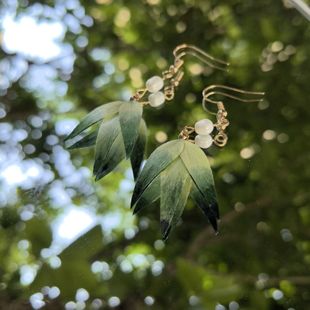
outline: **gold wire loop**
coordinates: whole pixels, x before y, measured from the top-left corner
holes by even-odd
[[[220,147],[224,147],[226,144],[228,140],[228,138],[227,134],[223,132],[219,132],[218,135],[217,133],[213,139],[214,144],[215,144]]]
[[[145,88],[143,89],[138,89],[135,93],[130,99],[132,100],[139,101],[143,98],[147,91],[147,89]]]
[[[168,85],[170,86],[166,86],[164,89],[164,93],[165,97],[166,100],[171,101],[174,97],[175,93],[174,90],[174,86],[172,85]]]
[[[194,127],[189,126],[185,126],[182,130],[179,135],[179,139],[180,138],[184,140],[190,141],[194,141],[190,139],[190,135],[194,133],[195,131]]]
[[[173,54],[175,57],[177,62],[182,60],[181,58],[189,54],[197,58],[210,67],[216,69],[224,71],[227,71],[229,65],[230,64],[222,60],[216,58],[205,52],[199,48],[193,45],[183,44],[181,44],[174,49]]]

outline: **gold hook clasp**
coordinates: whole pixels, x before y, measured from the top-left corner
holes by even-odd
[[[260,102],[263,98],[264,92],[259,92],[247,91],[223,85],[210,85],[203,90],[203,100],[202,105],[204,109],[211,114],[215,114],[217,118],[217,122],[215,126],[218,132],[213,139],[215,144],[220,147],[225,146],[228,140],[228,135],[224,132],[229,125],[229,121],[227,117],[228,114],[222,101],[218,100],[211,99],[211,97],[218,95],[230,98],[238,101],[250,103]],[[217,112],[215,113],[209,110],[206,103],[216,104],[217,108]],[[236,95],[238,94],[252,96],[252,98],[244,98]]]
[[[239,101],[249,103],[255,103],[259,102],[263,100],[262,96],[264,96],[265,92],[259,92],[247,91],[227,86],[223,85],[214,85],[216,84],[208,86],[204,89],[202,93],[203,97],[203,101],[202,103],[204,110],[212,114],[216,114],[208,109],[207,107],[207,103],[212,103],[217,105],[218,110],[225,110],[223,102],[219,100],[214,100],[210,98],[217,95],[226,97]],[[243,98],[234,94],[227,92],[221,90],[224,90],[243,95],[255,96],[252,98]]]
[[[182,58],[188,54],[193,56],[197,58],[210,67],[216,69],[224,71],[227,71],[229,65],[230,64],[222,60],[216,58],[205,52],[199,48],[193,45],[184,44],[180,44],[182,45],[179,45],[174,49],[173,54],[176,58],[176,62],[183,64],[183,62]]]

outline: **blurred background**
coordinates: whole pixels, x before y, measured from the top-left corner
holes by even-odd
[[[113,0],[58,0],[52,1],[2,0],[0,6],[0,309],[199,309],[234,310],[243,309],[272,310],[276,309],[301,310],[310,308],[310,98],[309,93],[310,71],[310,29],[308,20],[287,1],[253,0]],[[221,213],[220,234],[215,236],[203,214],[189,202],[180,223],[165,244],[160,239],[158,206],[149,207],[133,217],[129,205],[134,183],[129,163],[125,162],[112,173],[96,184],[92,177],[93,149],[67,151],[63,140],[83,116],[98,105],[120,99],[125,100],[151,76],[160,74],[173,62],[172,49],[180,43],[195,44],[212,55],[231,62],[230,73],[215,72],[190,57],[186,58],[186,74],[174,100],[159,110],[146,108],[144,112],[149,131],[148,154],[161,143],[176,138],[182,127],[206,116],[201,107],[201,91],[207,85],[219,83],[244,89],[266,92],[265,100],[256,105],[227,101],[226,107],[230,115],[229,142],[223,150],[211,150],[210,160],[214,173]]]

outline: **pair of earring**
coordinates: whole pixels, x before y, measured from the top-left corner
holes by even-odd
[[[118,101],[107,103],[95,109],[85,116],[71,133],[65,140],[80,138],[68,148],[72,149],[92,146],[96,144],[94,169],[93,170],[96,180],[99,180],[113,170],[125,157],[130,158],[135,179],[137,178],[140,170],[141,164],[144,158],[144,152],[146,141],[146,125],[142,116],[143,108],[148,105],[152,107],[158,107],[164,104],[165,101],[170,101],[174,98],[175,92],[183,77],[184,73],[183,68],[184,62],[183,58],[187,55],[192,55],[199,59],[211,68],[222,70],[226,70],[228,64],[211,56],[198,48],[191,45],[183,44],[176,47],[173,52],[174,58],[174,62],[167,71],[162,72],[162,76],[154,76],[147,80],[144,88],[137,90],[131,98],[129,102]],[[85,133],[88,128],[93,128],[89,132]]]
[[[160,199],[160,219],[162,236],[165,241],[171,230],[179,221],[189,197],[201,208],[216,232],[218,227],[219,212],[212,171],[209,162],[202,149],[210,147],[213,143],[217,146],[222,147],[227,143],[227,135],[225,131],[229,123],[226,110],[222,101],[215,100],[213,97],[218,95],[246,102],[259,102],[263,93],[245,91],[222,85],[212,85],[204,89],[202,106],[209,113],[209,104],[215,104],[217,108],[215,125],[208,119],[200,120],[193,126],[185,126],[179,135],[179,139],[168,142],[160,146],[151,154],[141,170],[147,138],[147,128],[142,115],[144,106],[160,107],[167,101],[173,100],[175,92],[183,77],[184,56],[189,55],[194,56],[211,68],[226,71],[229,63],[215,58],[193,45],[181,44],[173,50],[174,62],[161,76],[154,76],[147,80],[144,88],[136,91],[129,102],[119,101],[107,103],[95,109],[85,116],[65,140],[79,139],[69,147],[70,149],[87,147],[95,145],[95,159],[93,171],[96,181],[109,174],[124,158],[130,159],[135,181],[135,186],[132,197],[131,204],[134,214]],[[244,99],[235,94],[253,95],[253,99]],[[211,135],[214,130],[218,131],[215,135]]]

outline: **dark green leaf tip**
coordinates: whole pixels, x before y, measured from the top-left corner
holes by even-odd
[[[219,220],[220,219],[219,212],[218,204],[219,203],[215,202],[210,204],[210,208],[216,216],[216,218]]]
[[[171,230],[171,225],[167,222],[169,221],[164,220],[163,219],[160,223],[162,238],[165,242],[168,238],[169,234]]]
[[[133,215],[137,214],[140,210],[140,208],[135,207],[133,210]],[[131,208],[133,207],[132,205]]]
[[[218,225],[216,217],[213,213],[213,212],[209,213],[207,216],[209,221],[215,232],[216,234],[218,231]]]
[[[130,158],[134,179],[136,181],[140,172],[142,163],[144,158],[145,149],[147,138],[147,130],[145,122],[142,118],[140,124],[138,136],[132,152]]]

